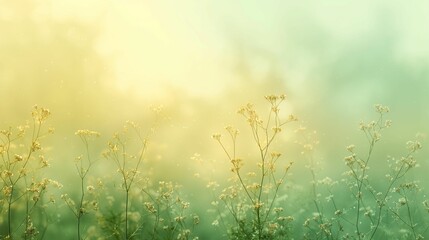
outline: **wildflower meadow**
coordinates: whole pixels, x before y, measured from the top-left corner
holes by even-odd
[[[429,1],[354,1],[332,0],[328,1],[170,0],[0,0],[0,240],[346,240],[429,240],[429,151],[427,140],[429,129],[429,33],[427,29]]]
[[[393,156],[378,150],[383,143],[384,132],[393,131],[394,126],[389,118],[390,108],[375,104],[373,120],[355,125],[364,141],[357,145],[351,143],[343,146],[344,159],[332,159],[330,163],[342,170],[341,174],[325,175],[316,154],[319,143],[316,132],[307,131],[297,116],[282,111],[283,104],[288,101],[286,95],[267,95],[262,105],[256,106],[250,103],[238,109],[236,117],[242,120],[242,130],[229,125],[224,130],[212,135],[212,146],[219,154],[215,156],[225,163],[223,179],[209,178],[207,182],[196,173],[194,183],[174,182],[170,179],[161,179],[153,174],[163,169],[153,169],[148,162],[154,155],[150,153],[151,139],[160,130],[157,126],[158,117],[146,129],[134,122],[127,121],[123,128],[113,133],[101,152],[93,151],[102,133],[91,130],[76,130],[74,137],[81,140],[77,147],[82,154],[68,159],[75,167],[64,171],[74,172],[72,179],[51,178],[49,168],[58,159],[54,156],[47,156],[51,147],[44,142],[55,133],[54,126],[50,126],[51,112],[47,109],[35,105],[29,119],[24,125],[4,127],[1,133],[1,209],[1,239],[50,239],[65,236],[69,239],[349,239],[423,239],[428,236],[428,220],[429,204],[426,194],[424,179],[413,173],[420,164],[419,150],[423,147],[419,137],[405,142],[401,155]],[[304,167],[295,171],[306,176],[307,181],[296,182],[294,171],[300,161]],[[288,150],[285,142],[293,143],[299,154]],[[192,191],[199,191],[209,197],[194,198]],[[197,153],[191,159],[204,162]],[[373,167],[376,161],[381,162],[382,168]],[[163,115],[159,109],[152,114]],[[295,135],[289,138],[282,138],[282,135]]]

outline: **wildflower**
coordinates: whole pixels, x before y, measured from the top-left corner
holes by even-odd
[[[346,165],[350,167],[351,166],[356,162],[355,156],[354,154],[349,156],[348,156],[344,158]]]
[[[375,131],[373,134],[373,137],[374,141],[379,141],[381,138],[381,133],[379,131]]]
[[[369,207],[367,207],[364,213],[364,216],[370,217],[374,215],[374,211]]]
[[[181,204],[183,209],[185,209],[189,208],[190,203],[188,202],[183,202],[182,200]]]
[[[352,152],[354,151],[355,145],[352,144],[352,145],[347,146],[346,150],[347,148],[347,151]]]
[[[88,188],[86,188],[88,192],[93,192],[95,190],[94,186],[90,185],[88,186],[86,187]]]
[[[42,108],[41,111],[41,117],[43,120],[47,118],[51,113],[50,113],[49,109]]]
[[[90,203],[93,208],[93,210],[97,211],[99,207],[98,206],[98,202],[94,200],[95,201],[91,201],[91,203]]]
[[[310,219],[307,218],[304,222],[303,226],[305,227],[309,227],[310,223]]]
[[[220,141],[221,135],[222,134],[214,134],[213,133],[212,138],[218,141]]]
[[[231,162],[233,166],[231,169],[232,172],[238,172],[242,166],[243,165],[242,163],[242,159],[236,158],[235,159],[231,159]]]
[[[266,98],[265,99],[271,103],[272,104],[274,104],[278,99],[278,97],[274,95],[268,95],[264,97]]]
[[[2,172],[2,176],[7,177],[12,177],[13,175],[13,173],[11,171],[7,170],[3,170]]]
[[[359,129],[363,131],[366,131],[367,130],[367,126],[362,122],[360,122],[359,125]]]
[[[91,136],[99,137],[100,135],[100,133],[86,129],[82,130],[77,130],[75,133],[75,135],[83,137],[93,137]]]
[[[194,215],[193,218],[193,223],[194,225],[198,225],[200,223],[200,219],[198,215]]]
[[[291,121],[298,121],[298,119],[294,114],[293,116],[292,114],[288,116],[288,120]]]
[[[276,114],[278,114],[280,110],[277,106],[272,106],[271,109],[271,111],[275,113]]]
[[[411,152],[414,152],[422,148],[422,146],[420,142],[416,141],[409,141],[405,144],[407,145],[407,149]]]
[[[331,194],[326,197],[325,198],[327,202],[330,202],[334,197],[335,196]]]
[[[22,126],[18,126],[17,128],[18,132],[17,136],[20,137],[24,136],[25,134],[26,127]]]
[[[283,208],[279,207],[277,207],[273,209],[275,213],[279,213],[283,211]]]
[[[263,207],[264,204],[262,202],[258,202],[254,204],[253,208],[256,210],[257,209],[261,209],[259,208]]]
[[[179,233],[176,239],[181,240],[189,239],[188,238],[191,232],[189,229],[185,229],[180,233]]]
[[[380,104],[376,104],[375,106],[376,112],[381,113],[381,114],[383,113],[387,113],[391,110],[386,106],[384,106]]]
[[[151,202],[145,202],[144,204],[146,208],[150,213],[155,214],[157,211],[154,206]]]
[[[275,159],[273,158],[279,158],[281,155],[281,153],[275,152],[271,152],[270,156],[271,154],[271,158]]]
[[[25,168],[21,168],[19,171],[20,176],[26,176],[27,174],[27,169]]]
[[[51,127],[48,128],[48,133],[51,134],[53,134],[55,132],[55,128]]]
[[[87,210],[83,207],[82,206],[79,210],[79,214],[83,215],[83,214],[87,213]]]
[[[274,127],[271,129],[275,132],[273,133],[278,133],[282,131],[283,130],[279,127]]]
[[[36,202],[40,200],[40,195],[36,194],[37,195],[33,195],[32,199],[35,203]]]
[[[14,155],[14,159],[18,162],[22,161],[23,159],[24,158],[20,155],[16,154]]]
[[[178,216],[173,219],[177,222],[183,222],[185,218],[184,216]]]
[[[41,146],[39,142],[38,141],[34,141],[32,142],[31,151],[32,151],[34,152],[41,149]]]
[[[278,223],[269,223],[268,227],[270,231],[274,231],[278,229],[279,225]]]
[[[11,195],[12,191],[12,186],[6,186],[4,187],[3,188],[3,194],[6,196],[4,197],[9,197]]]
[[[319,227],[325,234],[331,235],[332,233],[331,234],[331,229],[330,229],[332,225],[332,224],[328,222],[326,223],[320,224]]]
[[[32,108],[34,108],[32,112],[32,116],[38,123],[42,123],[43,122],[49,117],[51,113],[50,113],[49,109],[41,108],[40,108],[36,105]]]
[[[326,177],[323,179],[318,181],[318,183],[330,186],[334,184],[335,183],[330,177]]]
[[[208,188],[215,188],[219,187],[219,184],[215,181],[211,181],[205,186]]]
[[[39,233],[36,228],[33,224],[34,223],[30,222],[27,227],[25,231],[25,235],[28,236],[34,236],[38,234]]]
[[[236,112],[239,114],[240,114],[244,115],[246,111],[246,107],[242,107]]]
[[[392,123],[392,121],[390,120],[386,120],[385,122],[385,126],[386,128],[391,127]]]
[[[39,158],[41,165],[42,168],[47,167],[49,167],[49,164],[48,159],[47,161],[43,155],[39,155]]]
[[[405,205],[407,202],[406,198],[399,198],[398,201],[401,206]]]
[[[117,152],[118,151],[118,147],[117,144],[110,142],[108,143],[109,149],[111,152]],[[108,154],[107,152],[106,155]]]
[[[236,137],[238,135],[239,131],[231,126],[228,126],[224,128],[229,132],[229,133],[232,137]]]
[[[246,188],[252,190],[258,190],[261,186],[261,185],[257,183],[252,183],[254,184],[247,185]]]
[[[53,180],[50,180],[50,183],[54,186],[60,189],[61,187],[62,189],[63,185],[57,181]]]

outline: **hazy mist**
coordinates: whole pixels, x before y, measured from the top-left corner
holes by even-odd
[[[57,130],[48,140],[52,173],[67,187],[75,174],[67,170],[81,151],[80,141],[73,133],[79,129],[90,129],[100,132],[101,136],[94,144],[93,152],[103,161],[101,154],[112,134],[120,130],[127,119],[136,122],[147,132],[156,124],[148,149],[147,163],[156,178],[166,178],[191,186],[188,194],[196,198],[194,189],[203,189],[206,181],[229,173],[228,163],[220,148],[211,138],[212,133],[224,131],[226,124],[240,127],[243,156],[252,154],[247,145],[245,120],[235,113],[239,107],[249,102],[264,110],[264,95],[285,93],[288,97],[283,109],[285,115],[293,113],[301,120],[286,127],[285,137],[277,143],[288,161],[295,161],[297,166],[293,176],[299,176],[305,163],[300,162],[300,149],[294,142],[301,137],[293,131],[302,126],[317,132],[318,145],[316,157],[321,160],[324,171],[339,173],[333,166],[343,166],[344,147],[351,143],[358,144],[365,141],[358,129],[359,121],[374,119],[373,105],[379,103],[389,106],[391,111],[388,118],[393,120],[393,127],[386,132],[385,141],[377,154],[383,159],[389,154],[401,153],[403,144],[418,133],[427,133],[429,116],[429,30],[427,26],[429,2],[343,1],[175,1],[171,0],[151,1],[80,1],[74,0],[46,1],[26,0],[12,1],[0,0],[0,124],[2,129],[21,123],[30,118],[32,106],[36,104],[50,109],[52,113],[50,124]],[[201,185],[194,184],[196,172],[202,178]],[[151,109],[162,107],[159,119]],[[191,158],[196,153],[202,157],[198,164]],[[421,155],[427,157],[428,150],[424,148]],[[428,164],[424,162],[420,164],[427,169]]]

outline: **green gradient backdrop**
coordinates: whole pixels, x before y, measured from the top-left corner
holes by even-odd
[[[330,164],[340,165],[345,152],[343,148],[350,143],[361,141],[357,128],[359,121],[372,119],[372,104],[380,103],[390,106],[394,130],[388,131],[383,149],[398,153],[399,146],[419,132],[428,133],[429,71],[429,18],[425,10],[429,8],[428,1],[276,1],[85,1],[38,1],[24,0],[14,1],[0,0],[0,123],[2,128],[24,121],[34,104],[48,107],[53,113],[52,124],[58,131],[52,138],[52,158],[60,158],[61,162],[53,159],[52,166],[58,176],[67,164],[71,166],[78,151],[78,140],[72,135],[76,129],[88,128],[103,132],[102,143],[128,119],[144,124],[153,120],[149,108],[153,106],[163,105],[166,117],[153,140],[152,159],[165,170],[156,173],[187,184],[190,171],[203,171],[188,160],[196,151],[211,161],[222,155],[210,138],[211,134],[236,121],[235,109],[247,102],[260,102],[265,94],[287,93],[290,101],[286,107],[286,112],[294,112],[308,128],[317,130],[320,141],[319,158],[325,161],[326,170],[330,170]],[[170,171],[172,165],[184,169],[183,173]],[[98,154],[104,148],[101,143],[94,151]],[[225,165],[218,162],[220,173]],[[190,139],[186,144],[177,139]],[[423,171],[429,166],[423,161]],[[428,156],[425,148],[421,156]]]

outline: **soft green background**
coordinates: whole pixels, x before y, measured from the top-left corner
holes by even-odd
[[[22,0],[14,1],[0,0],[0,123],[2,129],[22,122],[30,117],[31,107],[35,104],[49,108],[53,114],[50,124],[58,130],[51,140],[50,158],[53,177],[59,179],[67,187],[72,188],[69,178],[77,177],[67,170],[82,149],[73,133],[78,129],[91,129],[101,132],[102,136],[95,146],[94,153],[98,154],[111,134],[120,129],[124,121],[133,120],[145,128],[154,118],[149,108],[162,105],[164,109],[164,117],[152,140],[148,161],[153,161],[158,176],[181,182],[192,196],[194,187],[199,190],[207,179],[201,179],[201,187],[194,184],[193,174],[199,172],[206,176],[211,171],[189,159],[198,152],[206,162],[214,162],[219,167],[209,174],[214,178],[223,176],[226,163],[220,149],[210,138],[211,134],[222,130],[226,124],[240,124],[234,111],[248,101],[262,105],[264,95],[284,93],[289,96],[284,112],[296,114],[302,122],[290,126],[285,138],[289,139],[294,129],[302,125],[318,132],[319,145],[317,155],[326,171],[341,172],[342,158],[347,154],[343,148],[351,143],[362,143],[363,137],[357,129],[359,121],[374,118],[372,105],[381,103],[390,107],[394,127],[387,132],[380,156],[380,169],[384,166],[384,156],[402,153],[402,144],[419,133],[428,133],[429,69],[429,39],[428,16],[429,2],[425,1],[169,1],[100,1],[54,0],[50,1]],[[290,143],[284,153],[291,152],[287,159],[297,161],[299,151]],[[424,147],[420,172],[427,170],[427,151]],[[298,164],[296,175],[301,171]]]

